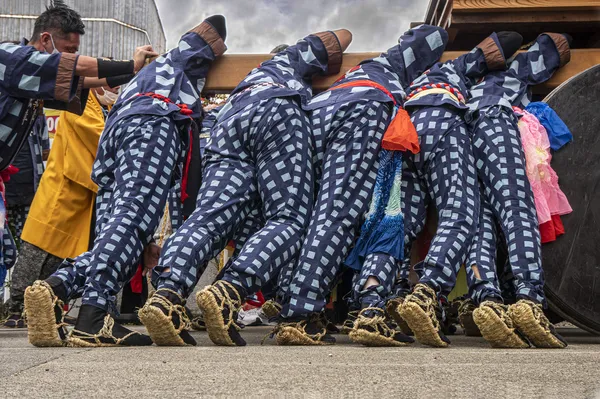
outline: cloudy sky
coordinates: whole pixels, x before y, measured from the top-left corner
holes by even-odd
[[[348,51],[354,52],[367,51],[382,51],[394,45],[401,34],[408,29],[411,22],[423,20],[428,2],[427,0],[219,0],[156,0],[167,38],[167,49],[175,46],[180,36],[200,22],[204,17],[216,14],[223,14],[227,19],[228,34],[226,42],[229,53],[266,53],[280,43],[292,44],[309,33],[342,28],[351,30],[355,38]]]

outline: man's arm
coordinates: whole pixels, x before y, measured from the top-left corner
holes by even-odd
[[[0,44],[0,91],[14,97],[61,101],[67,103],[76,95],[79,82],[78,76],[96,77],[100,79],[135,73],[143,67],[146,57],[157,55],[147,46],[137,48],[132,61],[107,61],[85,56],[66,53],[50,54],[40,52],[30,46],[23,46],[10,43]],[[107,81],[97,83],[107,85]]]

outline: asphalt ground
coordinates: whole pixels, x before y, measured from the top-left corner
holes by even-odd
[[[249,327],[242,332],[249,345],[245,347],[215,347],[204,332],[193,332],[199,346],[180,348],[149,347],[143,348],[36,348],[28,344],[26,330],[0,329],[1,382],[0,398],[155,398],[238,397],[351,398],[355,397],[434,398],[600,398],[600,339],[575,328],[559,329],[571,345],[563,350],[546,350],[542,349],[512,350],[491,349],[483,339],[458,335],[451,337],[452,345],[444,349],[428,348],[417,344],[401,348],[367,348],[353,344],[347,336],[337,335],[337,345],[324,347],[279,347],[270,339],[261,346],[260,342],[271,329],[267,327]]]

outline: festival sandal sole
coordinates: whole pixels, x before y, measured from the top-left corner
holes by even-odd
[[[448,343],[444,342],[440,337],[430,318],[421,307],[417,304],[405,301],[400,310],[400,315],[402,318],[413,332],[418,342],[425,345],[436,347],[447,347]]]
[[[363,329],[353,329],[349,334],[350,339],[354,342],[361,345],[369,347],[400,347],[409,345],[407,343],[399,342],[391,338],[383,336],[379,334],[367,331]]]
[[[87,348],[108,347],[112,347],[123,346],[121,345],[108,343],[104,343],[90,342],[83,339],[77,338],[79,337],[70,336],[68,340],[68,346],[72,347],[83,348]]]
[[[522,333],[530,340],[535,347],[542,348],[564,348],[567,346],[558,339],[549,331],[540,325],[531,308],[527,304],[517,303],[510,306],[508,312],[509,316]]]
[[[222,346],[237,346],[230,337],[222,315],[222,310],[217,303],[213,294],[207,289],[201,291],[197,294],[196,299],[198,306],[201,310],[204,317],[204,320],[209,337],[214,344]]]
[[[278,345],[293,346],[314,346],[329,345],[333,345],[333,343],[329,343],[322,341],[317,341],[312,339],[297,329],[293,327],[282,327],[280,331],[276,334],[276,342]]]
[[[25,290],[24,301],[25,311],[28,318],[28,337],[31,344],[38,347],[62,347],[67,345],[67,342],[62,339],[58,333],[53,299],[48,287],[36,282]]]
[[[483,337],[493,348],[503,348],[524,349],[529,348],[528,343],[524,342],[513,329],[509,328],[493,309],[486,307],[479,307],[473,311],[473,321],[477,326]]]
[[[171,319],[164,314],[160,309],[155,306],[149,306],[147,305],[140,309],[138,313],[140,320],[144,325],[154,343],[159,346],[187,346],[175,328]]]

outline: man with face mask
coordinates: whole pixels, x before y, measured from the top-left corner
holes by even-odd
[[[25,321],[22,317],[25,288],[32,284],[38,279],[45,279],[55,272],[63,259],[77,256],[88,249],[94,209],[94,200],[98,189],[96,184],[90,178],[100,136],[104,128],[106,113],[113,105],[117,96],[112,89],[97,88],[92,90],[88,97],[84,112],[81,116],[65,111],[61,113],[52,151],[38,189],[32,203],[30,212],[23,230],[22,243],[12,277],[10,299],[8,305],[10,314],[4,326],[11,327],[25,327]]]
[[[68,7],[61,1],[55,0],[51,6],[36,19],[31,41],[24,40],[19,44],[8,42],[0,44],[0,181],[0,187],[16,170],[9,167],[26,142],[40,140],[39,134],[35,138],[30,135],[44,129],[35,129],[36,119],[40,125],[43,107],[68,111],[81,114],[88,95],[88,88],[108,85],[115,87],[131,79],[132,75],[143,67],[147,57],[156,55],[150,45],[136,49],[133,61],[108,61],[75,54],[79,49],[80,35],[84,34],[84,25],[78,13]],[[2,216],[0,251],[6,257],[14,255],[15,250],[11,234]],[[36,169],[41,163],[41,154],[36,154]],[[4,197],[4,190],[0,190],[0,194]],[[4,268],[0,264],[0,271]]]
[[[92,173],[92,179],[97,185],[95,240],[92,249],[73,259],[66,259],[58,271],[46,280],[36,282],[25,291],[25,308],[27,312],[30,342],[37,346],[62,346],[67,342],[62,326],[62,302],[82,296],[82,304],[75,327],[67,341],[74,346],[140,346],[153,344],[149,337],[129,330],[115,322],[109,311],[114,310],[115,296],[135,274],[144,249],[151,241],[162,216],[175,176],[174,171],[187,157],[192,122],[201,117],[203,111],[200,95],[211,63],[226,51],[224,41],[226,34],[225,17],[217,15],[209,18],[182,36],[177,47],[159,57],[138,74],[121,94],[110,113],[100,141]]]
[[[44,107],[82,114],[89,88],[105,86],[115,87],[130,80],[143,66],[147,57],[157,56],[149,46],[138,47],[131,61],[115,61],[99,59],[76,54],[79,48],[80,38],[85,32],[83,23],[79,14],[65,5],[62,1],[54,1],[52,5],[36,19],[32,36],[30,41],[23,39],[20,45],[9,42],[0,44],[0,171],[8,167],[25,142],[36,118]]]

